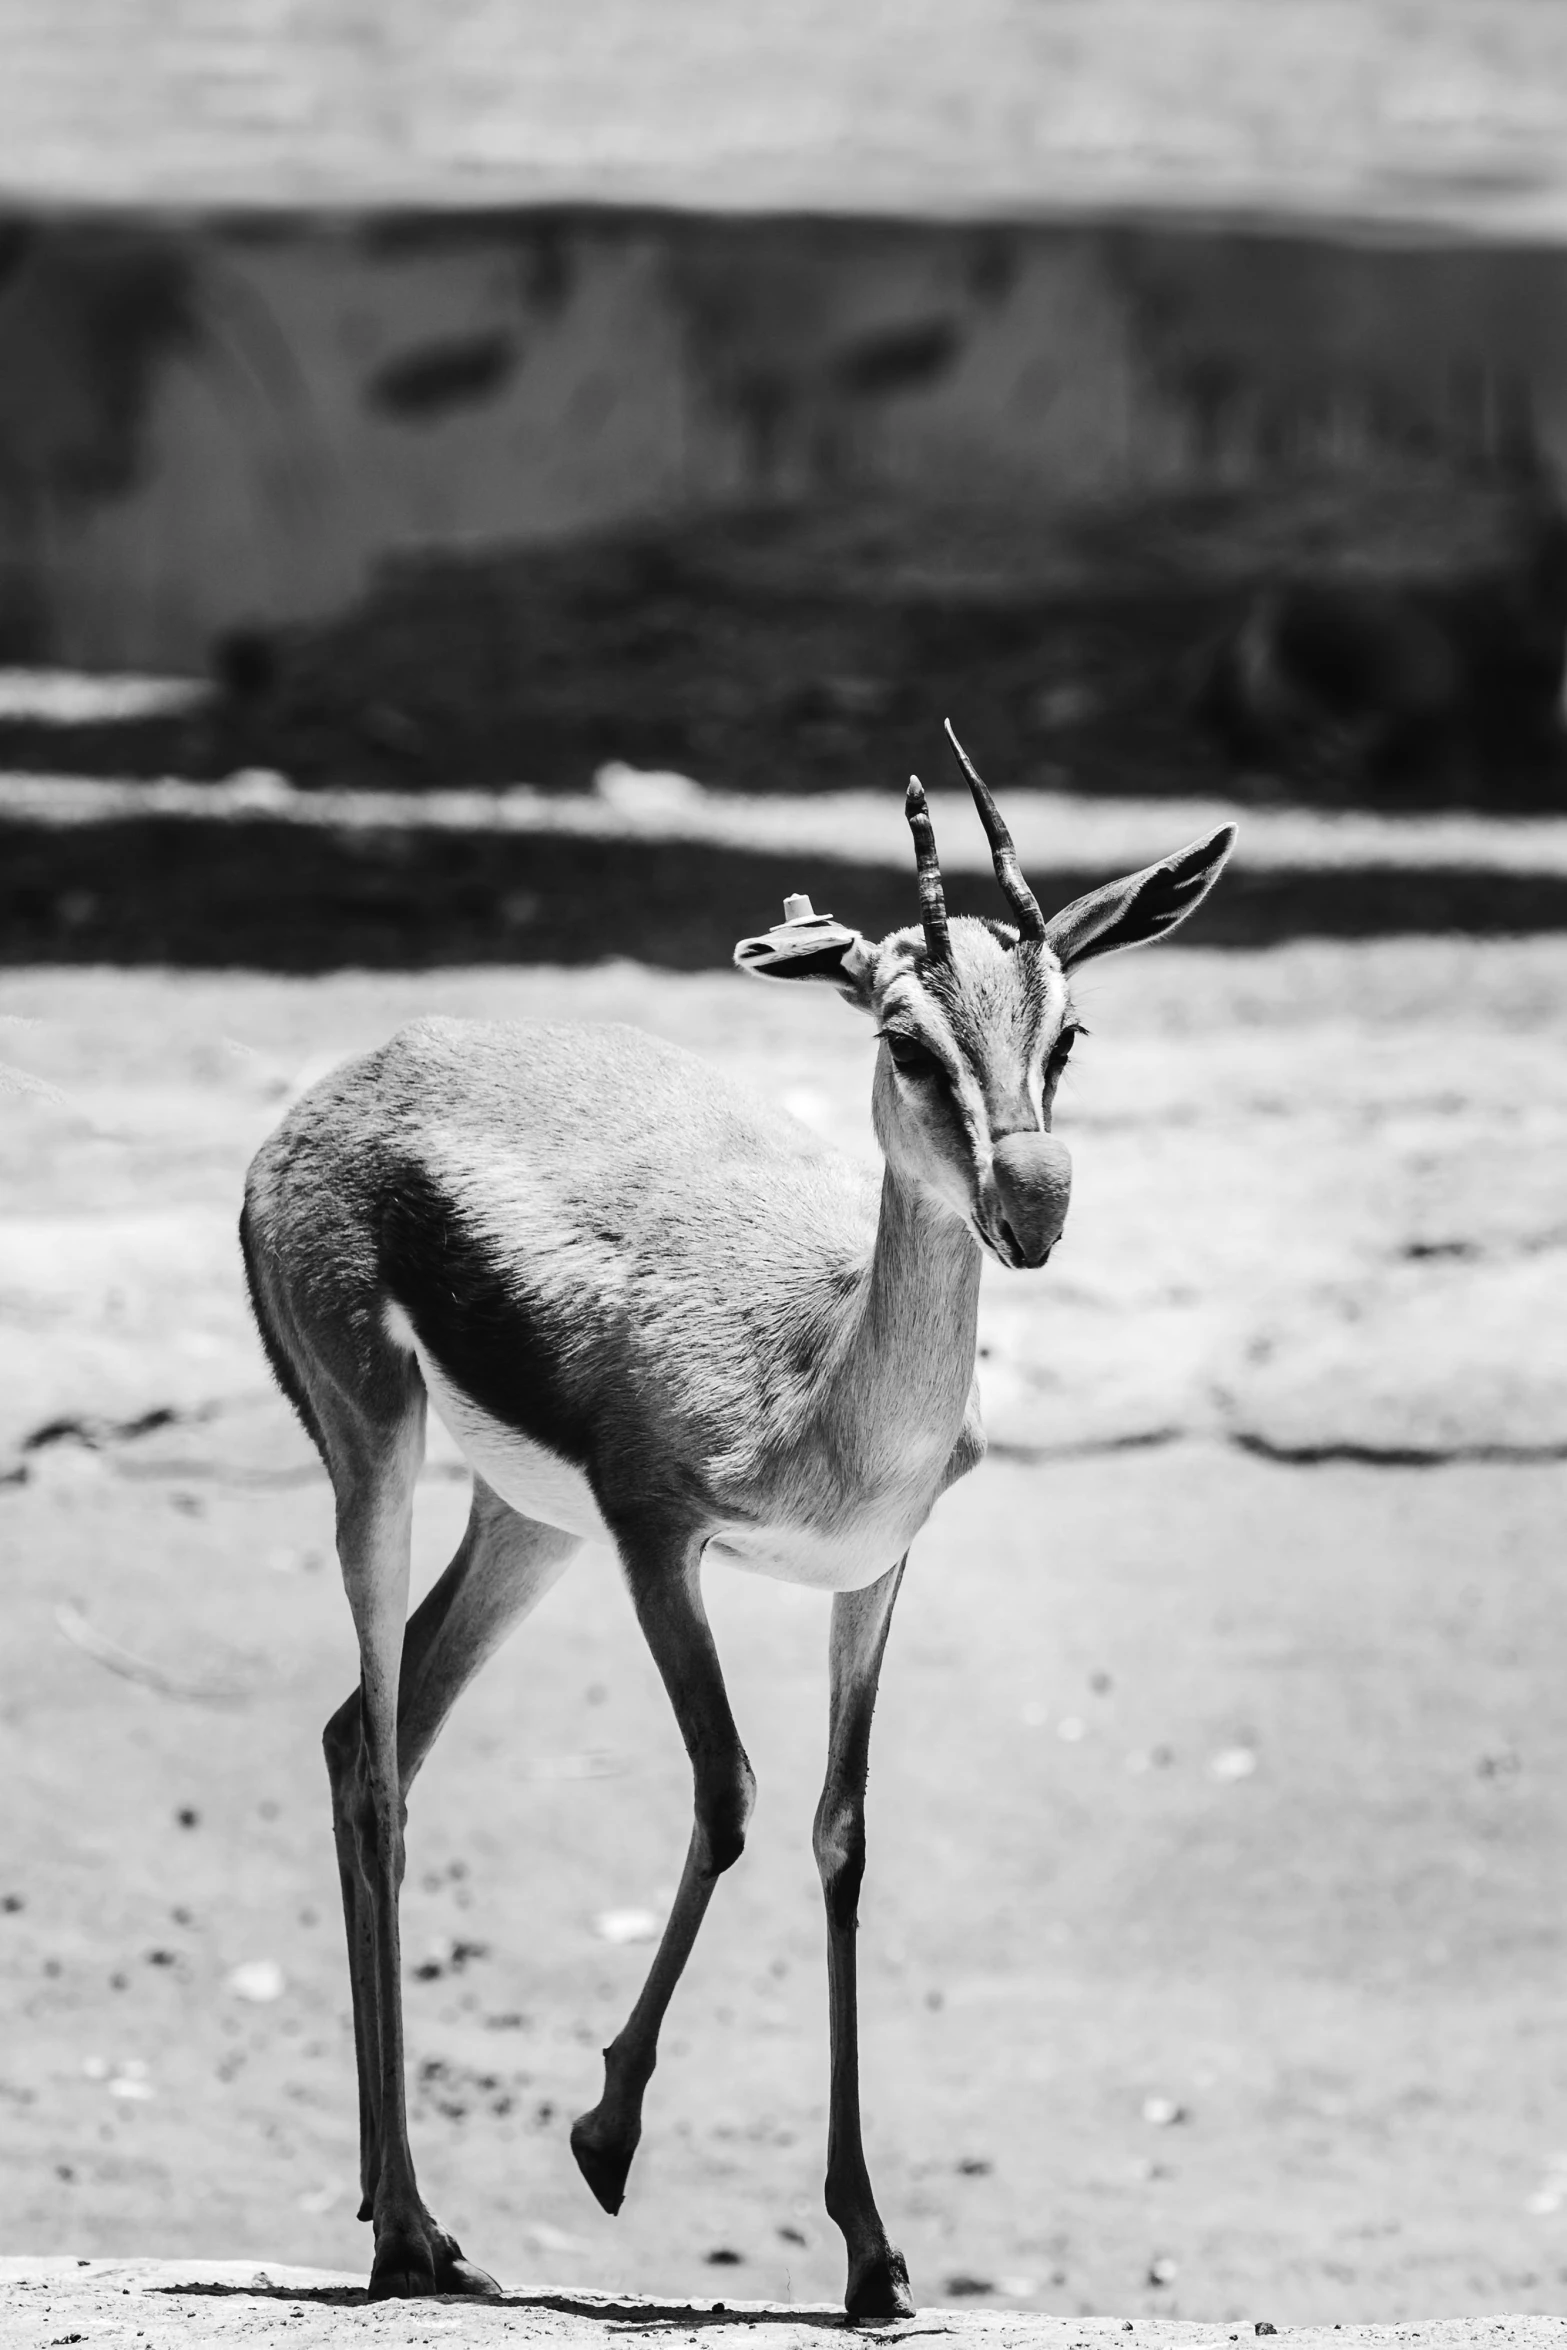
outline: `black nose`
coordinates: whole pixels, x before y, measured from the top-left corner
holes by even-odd
[[[1063,1229],[1070,1197],[1072,1162],[1064,1145],[1047,1133],[1005,1135],[994,1147],[992,1171],[1001,1231],[1010,1240],[1022,1264],[1032,1267],[1042,1266]]]

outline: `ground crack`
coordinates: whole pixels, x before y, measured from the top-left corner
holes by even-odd
[[[1241,1451],[1285,1465],[1313,1466],[1343,1464],[1389,1467],[1431,1468],[1459,1464],[1539,1464],[1567,1461],[1567,1439],[1534,1445],[1485,1442],[1432,1445],[1382,1445],[1346,1440],[1293,1443],[1283,1442],[1249,1430],[1232,1430],[1227,1441]]]

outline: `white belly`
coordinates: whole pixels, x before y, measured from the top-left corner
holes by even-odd
[[[403,1309],[391,1303],[386,1310],[385,1325],[394,1342],[416,1356],[431,1405],[470,1466],[502,1500],[527,1518],[591,1541],[614,1544],[585,1474],[550,1449],[497,1421],[446,1379],[419,1341]],[[709,1541],[706,1554],[737,1569],[824,1591],[857,1591],[876,1581],[896,1564],[929,1514],[930,1500],[917,1501],[905,1493],[833,1530],[788,1523],[720,1527]]]
[[[432,1408],[446,1427],[467,1463],[504,1502],[530,1520],[591,1540],[612,1541],[584,1473],[549,1449],[494,1419],[448,1382],[417,1340],[405,1318],[396,1308],[397,1326],[387,1317],[394,1337],[416,1355]]]

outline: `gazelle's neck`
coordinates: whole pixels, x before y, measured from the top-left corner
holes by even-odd
[[[884,1173],[875,1243],[866,1283],[859,1294],[857,1323],[835,1382],[833,1421],[844,1456],[878,1480],[937,1452],[944,1462],[958,1436],[973,1376],[981,1254],[966,1225],[930,1192],[887,1167]]]

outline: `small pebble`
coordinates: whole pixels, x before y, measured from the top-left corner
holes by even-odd
[[[252,2003],[270,2003],[282,1997],[286,1988],[286,1978],[280,1965],[273,1959],[264,1958],[242,1963],[231,1969],[226,1979],[226,1986],[232,1995]]]
[[[594,1929],[599,1938],[617,1946],[648,1942],[656,1938],[659,1930],[658,1916],[652,1910],[637,1908],[617,1908],[598,1913],[594,1921]]]

